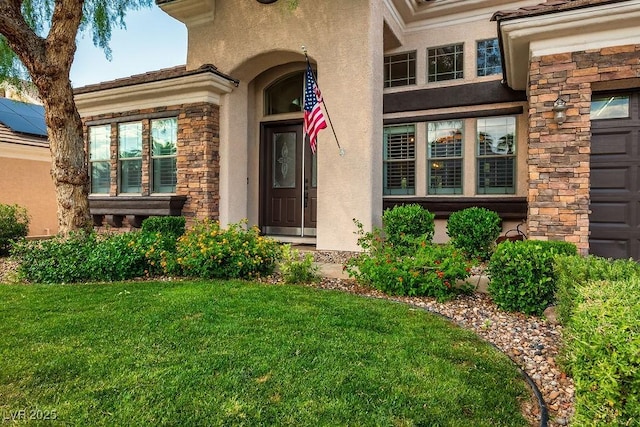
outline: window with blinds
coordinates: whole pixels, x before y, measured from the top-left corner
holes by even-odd
[[[111,125],[104,125],[102,126],[93,126],[88,128],[89,138],[89,157],[91,180],[91,193],[98,194],[108,194],[110,190],[110,143]]]
[[[415,194],[415,125],[405,125],[403,126],[389,126],[384,128],[384,151],[383,159],[384,163],[383,178],[383,194],[388,195],[411,195]]]
[[[132,123],[123,123],[118,125],[118,152],[119,174],[119,193],[142,193],[142,122],[134,122]]]
[[[477,149],[477,194],[515,194],[516,134],[516,117],[494,117],[477,120],[477,133],[476,137]]]
[[[175,193],[177,180],[177,118],[166,118],[166,119],[151,120],[152,170],[152,189],[153,193]]]
[[[427,147],[428,165],[427,190],[429,194],[462,194],[463,188],[462,184],[463,174],[463,120],[454,120],[452,121],[430,122],[427,129],[428,149]]]
[[[384,56],[384,88],[411,85],[416,84],[416,51],[404,53]]]

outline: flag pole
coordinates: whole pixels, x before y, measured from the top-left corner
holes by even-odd
[[[330,115],[325,102],[324,101],[324,96],[322,102],[324,105],[325,112],[333,133],[337,145],[339,149],[339,154],[341,157],[345,155],[345,150],[340,146],[335,129],[332,123]],[[317,79],[313,72],[313,70],[310,65],[306,47],[303,45],[301,47],[304,54],[305,58],[307,64],[311,70],[312,76],[317,87]]]

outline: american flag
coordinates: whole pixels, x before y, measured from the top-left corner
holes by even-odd
[[[319,131],[327,127],[327,125],[320,104],[322,101],[322,97],[316,83],[310,64],[308,62],[305,80],[304,122],[305,133],[309,136],[311,150],[315,155],[317,142],[316,139]]]

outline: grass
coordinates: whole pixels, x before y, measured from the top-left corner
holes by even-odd
[[[470,333],[423,311],[402,304],[301,287],[254,284],[239,281],[121,283],[105,285],[0,285],[0,415],[7,417],[21,410],[52,414],[65,425],[252,425],[457,426],[527,426],[519,411],[520,401],[530,398],[523,381],[509,359]]]

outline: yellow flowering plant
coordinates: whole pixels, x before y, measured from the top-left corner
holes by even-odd
[[[248,279],[268,275],[272,273],[281,254],[280,244],[276,241],[261,235],[257,226],[249,227],[246,220],[229,225],[226,229],[221,227],[219,222],[206,219],[197,222],[178,239],[176,250],[176,261],[185,276],[205,278],[241,278]]]

